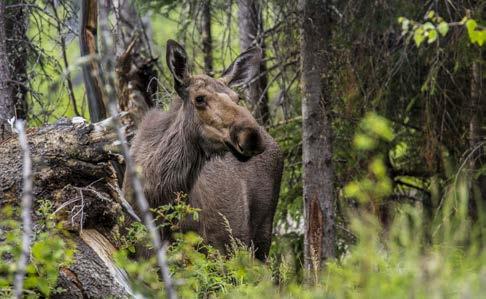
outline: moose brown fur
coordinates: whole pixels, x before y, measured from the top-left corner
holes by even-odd
[[[187,219],[181,226],[186,230],[194,230],[200,233],[207,242],[222,250],[229,244],[230,232],[224,223],[229,223],[234,237],[249,245],[255,245],[258,256],[263,259],[268,252],[271,236],[271,225],[278,195],[281,172],[281,156],[275,143],[271,138],[257,123],[246,108],[237,105],[238,95],[230,87],[243,84],[253,77],[258,69],[261,53],[260,48],[251,48],[240,55],[223,74],[222,78],[215,79],[205,75],[190,76],[188,68],[187,57],[184,48],[175,42],[169,40],[167,46],[167,64],[174,77],[175,89],[179,97],[174,106],[169,112],[154,110],[147,113],[140,125],[132,145],[132,154],[140,171],[145,194],[152,208],[172,202],[178,192],[190,193],[190,204],[201,209],[201,219],[197,222]],[[124,188],[128,199],[134,198],[129,185],[129,178],[125,177]],[[161,236],[165,239],[169,238],[166,232]],[[265,241],[258,240],[260,233]],[[232,155],[223,155],[229,151]]]
[[[261,129],[261,133],[267,150],[245,162],[240,161],[233,155],[229,153],[211,160],[204,166],[198,179],[190,194],[190,205],[201,209],[198,222],[188,221],[183,224],[183,230],[195,230],[208,242],[223,252],[227,252],[228,246],[234,237],[245,245],[254,247],[256,257],[261,260],[265,260],[270,249],[272,234],[272,223],[278,200],[283,166],[283,158],[277,144],[268,133]]]

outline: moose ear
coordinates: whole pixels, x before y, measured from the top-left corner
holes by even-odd
[[[260,64],[262,57],[262,49],[259,47],[253,47],[248,49],[244,52],[239,55],[233,62],[223,73],[221,79],[226,85],[233,87],[239,86],[248,83],[251,79],[255,77],[258,72],[260,68]]]
[[[189,77],[188,63],[186,51],[185,51],[184,47],[179,44],[176,41],[168,39],[167,43],[166,56],[166,60],[168,67],[172,74],[174,78],[176,89],[176,91],[182,86],[184,85],[184,81]]]

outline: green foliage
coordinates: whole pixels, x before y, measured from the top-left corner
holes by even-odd
[[[198,221],[198,213],[199,209],[191,207],[187,202],[187,194],[182,193],[178,193],[173,203],[161,206],[157,208],[152,210],[155,216],[156,221],[162,224],[158,227],[162,229],[165,227],[169,227],[172,231],[177,231],[180,229],[179,224],[183,219],[183,218],[190,217],[195,221]]]
[[[375,149],[381,139],[382,140],[388,142],[392,141],[394,137],[394,134],[389,121],[387,119],[380,116],[375,113],[371,112],[364,117],[359,126],[360,130],[354,137],[354,144],[357,150],[370,150]]]
[[[392,193],[392,182],[388,176],[386,167],[382,156],[379,155],[371,159],[368,166],[368,174],[364,178],[350,182],[343,189],[345,197],[351,198],[355,198],[361,203],[366,203],[372,201],[380,201],[384,198]],[[356,149],[362,151],[367,151],[374,150],[378,145],[380,141],[385,142],[391,142],[394,138],[394,133],[388,120],[374,113],[368,113],[363,119],[359,126],[359,130],[354,138],[354,144]]]
[[[272,274],[269,268],[265,267],[255,259],[251,251],[244,248],[236,239],[227,251],[231,253],[228,259],[211,246],[204,244],[201,237],[193,233],[182,234],[174,233],[174,241],[168,249],[168,253],[170,269],[173,274],[173,279],[178,282],[177,291],[182,298],[205,298],[225,294],[239,286],[256,284],[261,281],[271,281]],[[129,259],[128,250],[121,250],[116,254],[115,259],[120,266],[126,270],[132,282],[132,288],[137,292],[151,298],[158,298],[164,296],[163,284],[159,279],[155,257],[142,261],[134,261]],[[159,207],[156,211],[159,216],[171,214],[160,226],[165,227],[169,226],[172,230],[177,230],[179,221],[185,217],[193,215],[197,212],[183,201],[186,196],[180,195],[177,203]],[[146,240],[146,235],[141,238]]]
[[[66,241],[62,227],[49,217],[45,217],[49,211],[49,204],[42,202],[38,213],[41,218],[31,248],[30,259],[26,269],[26,276],[24,282],[24,292],[31,298],[47,297],[53,294],[62,292],[62,289],[56,289],[57,280],[60,267],[67,266],[72,262],[74,252],[73,245]],[[16,219],[18,216],[18,210],[8,206],[0,211],[0,258],[0,297],[7,296],[11,296],[14,276],[17,264],[16,263],[21,253],[21,238],[22,234],[20,224]]]
[[[465,25],[467,29],[468,35],[470,39],[471,43],[481,46],[486,42],[486,28],[483,27],[479,25],[478,24],[475,20],[471,19],[468,19],[465,21]]]
[[[442,17],[438,16],[434,11],[428,11],[426,18],[427,22],[421,23],[402,17],[398,17],[398,21],[401,25],[402,33],[404,35],[409,34],[413,35],[413,38],[416,45],[418,47],[425,41],[430,44],[438,40],[439,34],[443,37],[446,36],[452,26],[460,25],[466,27],[469,39],[472,44],[476,44],[481,47],[486,41],[486,28],[478,24],[476,20],[466,17],[458,23],[450,24],[444,21]]]
[[[392,193],[392,183],[386,173],[386,169],[382,157],[375,157],[370,163],[368,167],[369,171],[369,175],[364,178],[350,182],[344,188],[344,196],[350,198],[356,198],[361,203],[366,203],[372,201],[380,201],[384,198]]]

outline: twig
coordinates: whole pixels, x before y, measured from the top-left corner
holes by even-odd
[[[122,191],[118,186],[114,186],[110,184],[108,184],[110,187],[116,191],[120,199],[120,202],[125,211],[128,213],[131,218],[138,222],[143,222],[135,212],[133,208],[128,202],[125,198],[125,197]]]
[[[15,125],[23,155],[23,191],[21,204],[22,208],[22,222],[23,226],[22,239],[22,248],[21,255],[18,262],[14,285],[15,295],[16,298],[22,298],[24,277],[25,277],[26,267],[30,253],[30,247],[32,235],[32,221],[31,217],[32,201],[32,190],[33,186],[32,177],[32,163],[24,126],[25,125],[23,120],[17,120]]]
[[[141,212],[143,221],[148,230],[156,252],[157,260],[165,287],[167,298],[172,299],[176,299],[177,297],[167,263],[166,251],[162,244],[159,233],[154,223],[153,217],[149,210],[149,206],[144,194],[140,180],[134,166],[134,163],[130,155],[127,140],[121,129],[120,122],[118,116],[117,98],[115,93],[114,64],[114,56],[111,51],[113,48],[113,42],[111,33],[107,23],[108,17],[108,11],[109,1],[107,1],[101,6],[100,13],[100,29],[102,36],[101,41],[103,46],[102,48],[106,51],[103,55],[103,64],[106,72],[102,78],[104,84],[104,88],[108,101],[108,110],[111,115],[113,123],[125,160],[126,170],[131,178],[137,205]]]
[[[60,42],[62,57],[65,69],[69,69],[69,65],[67,57],[65,36],[62,31],[61,25],[62,21],[59,16],[55,2],[52,0],[48,3],[51,5],[55,18],[57,31],[60,38]],[[78,111],[72,82],[70,73],[68,71],[65,78],[67,85],[68,94],[73,111],[76,116],[82,115]]]

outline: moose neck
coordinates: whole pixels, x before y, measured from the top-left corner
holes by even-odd
[[[154,178],[157,182],[155,187],[158,191],[158,204],[165,204],[172,201],[176,196],[177,192],[189,193],[197,178],[204,164],[209,158],[199,144],[199,139],[198,128],[195,122],[195,118],[194,111],[186,110],[181,106],[175,111],[170,112],[171,119],[161,133],[154,159],[156,173],[161,176]]]

